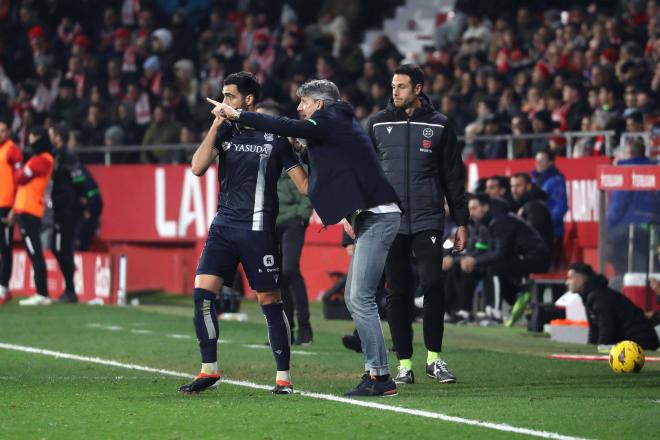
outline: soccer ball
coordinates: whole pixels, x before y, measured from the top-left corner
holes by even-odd
[[[612,370],[616,373],[629,373],[633,372],[638,373],[643,368],[645,361],[645,357],[643,349],[636,343],[632,341],[622,341],[612,347],[609,354],[609,363]]]

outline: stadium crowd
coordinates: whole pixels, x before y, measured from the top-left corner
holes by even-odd
[[[500,158],[507,156],[506,141],[474,140],[476,135],[519,134],[601,130],[641,131],[654,125],[660,80],[660,17],[656,1],[573,3],[568,11],[551,10],[537,11],[527,7],[487,17],[468,1],[459,1],[450,20],[438,22],[433,42],[423,54],[402,54],[386,35],[376,38],[366,56],[359,45],[365,15],[372,3],[329,0],[313,6],[293,1],[216,2],[209,0],[188,1],[183,8],[175,0],[75,2],[22,0],[0,10],[0,116],[10,121],[12,137],[23,147],[31,126],[65,124],[70,133],[70,145],[81,153],[86,146],[194,144],[201,139],[210,114],[205,96],[217,97],[223,77],[241,70],[252,72],[262,81],[264,98],[281,103],[287,116],[297,116],[295,90],[308,78],[330,79],[338,85],[345,99],[354,105],[360,122],[388,104],[392,71],[403,62],[414,61],[423,66],[432,103],[455,123],[458,134],[467,136],[463,157]],[[531,157],[546,147],[561,155],[566,155],[566,141],[561,136],[534,140],[516,140],[514,157]],[[175,162],[185,160],[179,152],[146,150],[113,157],[113,162]],[[604,137],[580,138],[570,152],[575,156],[604,154]],[[81,154],[84,163],[101,162],[101,154]],[[384,2],[384,10],[396,2]]]

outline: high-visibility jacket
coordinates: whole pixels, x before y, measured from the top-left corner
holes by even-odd
[[[54,161],[53,156],[49,153],[42,153],[31,158],[19,172],[17,178],[18,188],[14,205],[14,211],[19,214],[29,214],[41,218],[45,209],[45,204],[44,197],[52,174]]]
[[[9,208],[13,207],[16,191],[15,171],[19,167],[23,160],[23,156],[20,150],[11,139],[8,139],[0,145],[0,208]]]

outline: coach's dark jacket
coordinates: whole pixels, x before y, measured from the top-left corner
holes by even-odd
[[[358,210],[391,203],[400,203],[396,193],[385,177],[368,135],[355,118],[352,106],[344,102],[338,102],[316,111],[309,120],[296,120],[282,117],[278,118],[255,112],[242,112],[238,122],[263,131],[280,135],[308,139],[307,152],[310,167],[309,171],[308,192],[312,205],[325,225],[334,224]]]
[[[612,345],[624,340],[631,340],[637,343],[645,349],[657,350],[659,346],[658,338],[650,321],[646,318],[641,310],[622,294],[608,287],[607,279],[601,275],[597,275],[590,278],[580,293],[586,310],[589,323],[589,343],[593,344]]]
[[[391,99],[388,108],[371,116],[368,125],[368,132],[376,149],[385,174],[401,200],[404,211],[399,234],[412,234],[429,229],[444,230],[444,201],[445,195],[455,223],[460,226],[466,225],[468,220],[467,199],[465,193],[465,172],[455,132],[447,117],[435,110],[426,96],[422,93],[421,98],[422,106],[414,111],[410,118],[404,110],[395,108]]]

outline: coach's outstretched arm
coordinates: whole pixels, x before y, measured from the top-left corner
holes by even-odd
[[[282,117],[274,117],[261,113],[244,111],[240,112],[225,104],[207,98],[207,100],[215,105],[218,110],[228,119],[259,130],[283,136],[310,139],[322,139],[325,135],[325,131],[322,125],[320,125],[313,119],[299,120]]]

